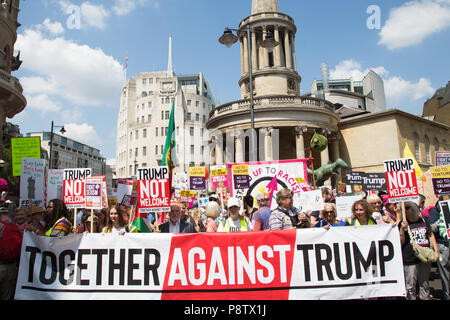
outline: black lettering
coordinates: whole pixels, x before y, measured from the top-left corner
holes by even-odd
[[[126,255],[125,249],[120,249],[120,254],[119,263],[115,263],[115,249],[110,249],[109,252],[109,275],[108,284],[110,285],[114,285],[114,272],[115,270],[119,270],[119,285],[124,285],[125,273],[125,253]]]
[[[65,279],[64,275],[66,266],[65,262],[66,256],[69,256],[71,262],[75,260],[75,254],[76,253],[71,250],[64,250],[59,256],[59,282],[63,285],[69,285],[73,282],[74,274],[74,265],[70,263],[67,266],[68,271],[69,269],[69,279]]]
[[[364,272],[365,270],[367,273],[368,268],[372,265],[376,265],[376,246],[374,241],[372,241],[367,259],[364,259],[364,258],[355,242],[353,244],[353,249],[355,268],[357,279],[361,279],[362,278],[361,269],[361,264],[364,268]]]
[[[334,279],[330,265],[332,260],[332,251],[330,247],[328,245],[324,244],[316,244],[315,247],[316,262],[317,268],[318,279],[319,281],[323,281],[324,280],[323,275],[323,270],[321,269],[325,268],[327,275],[329,280],[334,280]],[[322,256],[321,251],[324,250],[326,254],[325,258],[322,259]]]
[[[134,261],[134,255],[138,254],[142,254],[142,249],[129,249],[128,252],[128,285],[141,285],[142,281],[141,280],[137,280],[133,278],[133,270],[139,269],[139,264],[133,263]]]
[[[89,284],[89,280],[85,279],[82,279],[82,270],[87,269],[88,265],[82,263],[83,255],[88,255],[92,252],[91,251],[90,249],[79,249],[78,252],[77,267],[78,271],[77,276],[77,280],[76,284],[79,285],[83,285],[88,286]]]
[[[102,257],[103,255],[107,255],[108,252],[107,249],[93,249],[92,252],[92,254],[97,255],[97,261],[96,280],[96,285],[101,285],[102,283],[102,264],[103,260]]]
[[[41,252],[40,248],[27,246],[26,248],[26,252],[30,252],[29,266],[28,281],[29,282],[33,282],[34,268],[36,258],[36,254]]]
[[[313,250],[314,246],[311,244],[307,244],[309,245],[297,245],[297,250],[302,251],[303,251],[304,268],[305,272],[305,281],[311,281],[311,276],[309,258],[308,251],[311,250]]]
[[[394,256],[394,250],[393,245],[390,241],[386,240],[380,240],[379,243],[379,251],[380,271],[380,276],[384,277],[386,272],[385,271],[385,264],[386,262],[391,260]],[[388,251],[387,255],[384,255],[384,247],[388,247]]]
[[[157,270],[160,265],[161,256],[159,251],[155,249],[145,249],[144,252],[144,285],[148,286],[149,284],[149,280],[150,276],[149,275],[150,271],[152,272],[153,280],[154,285],[158,286],[160,284]],[[149,263],[150,259],[150,255],[153,255],[154,257],[155,262],[152,264]]]
[[[346,268],[347,272],[346,273],[342,273],[342,268],[340,260],[340,256],[339,245],[338,243],[334,243],[334,255],[336,271],[338,278],[342,280],[347,280],[351,278],[353,270],[352,268],[351,253],[350,243],[346,242],[345,244],[344,242]]]
[[[56,280],[57,274],[57,261],[55,254],[49,251],[45,251],[42,253],[42,257],[41,266],[39,278],[40,282],[46,285],[50,285],[51,284]],[[50,258],[51,268],[50,276],[48,279],[46,278],[47,264],[47,257]]]

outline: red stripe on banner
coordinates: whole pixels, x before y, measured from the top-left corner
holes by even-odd
[[[288,300],[295,247],[296,229],[283,231],[228,233],[219,233],[175,235],[172,240],[169,258],[164,281],[162,300],[277,300]]]

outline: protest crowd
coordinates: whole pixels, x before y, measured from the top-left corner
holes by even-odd
[[[216,194],[210,194],[207,204],[201,207],[196,199],[190,204],[172,196],[169,212],[148,214],[149,232],[158,233],[244,232],[269,232],[276,230],[311,228],[328,228],[365,225],[389,224],[394,228],[398,228],[400,235],[405,276],[407,299],[430,299],[430,290],[429,283],[431,263],[422,262],[415,256],[410,239],[410,229],[424,229],[426,243],[434,250],[436,264],[442,283],[444,299],[449,300],[449,282],[448,249],[449,241],[438,203],[445,198],[440,197],[434,206],[424,207],[425,197],[421,196],[419,201],[409,201],[404,204],[406,220],[402,219],[401,205],[390,203],[385,192],[380,192],[368,196],[363,192],[362,199],[354,202],[351,208],[352,216],[346,219],[337,219],[336,198],[330,189],[322,187],[323,211],[299,211],[293,204],[293,191],[286,188],[278,191],[274,200],[277,205],[275,209],[270,209],[271,200],[268,193],[260,192],[255,197],[245,196],[242,202],[236,196],[223,200]],[[0,299],[5,300],[13,299],[16,284],[20,253],[21,240],[24,232],[31,232],[44,237],[57,237],[88,233],[115,233],[126,236],[128,232],[140,232],[138,228],[131,224],[131,209],[118,205],[94,211],[81,210],[77,213],[75,222],[73,209],[68,210],[64,202],[58,199],[52,199],[45,208],[34,205],[30,207],[18,207],[10,201],[0,204],[0,242],[3,251],[0,263]]]

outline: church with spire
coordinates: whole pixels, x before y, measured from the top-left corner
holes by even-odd
[[[172,62],[172,40],[170,36],[169,43],[168,65],[167,70],[148,72],[142,72],[128,80],[122,89],[117,124],[116,151],[116,161],[115,170],[117,178],[128,178],[136,175],[137,168],[156,166],[161,164],[169,123],[172,101],[175,103],[175,136],[176,144],[175,151],[176,167],[173,172],[188,172],[190,166],[198,166],[205,165],[209,160],[209,154],[200,142],[206,134],[206,124],[209,113],[217,103],[211,87],[202,72],[196,74],[178,75],[174,72]]]

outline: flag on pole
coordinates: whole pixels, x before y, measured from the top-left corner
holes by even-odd
[[[172,173],[175,166],[175,128],[174,115],[175,97],[172,101],[172,106],[171,110],[169,123],[164,150],[161,166],[168,166],[169,170],[169,181],[170,191],[172,188]]]
[[[148,214],[146,213],[141,213],[139,209],[140,208],[136,208],[135,218],[134,219],[132,225],[133,226],[137,228],[139,233],[150,233],[151,231],[150,224],[148,218]]]
[[[409,147],[407,143],[406,142],[403,154],[403,158],[411,158],[413,159],[415,172],[417,177],[421,179],[421,181],[426,182],[426,178],[416,160]]]
[[[125,69],[127,69],[128,63],[128,53],[126,56],[125,67]]]

